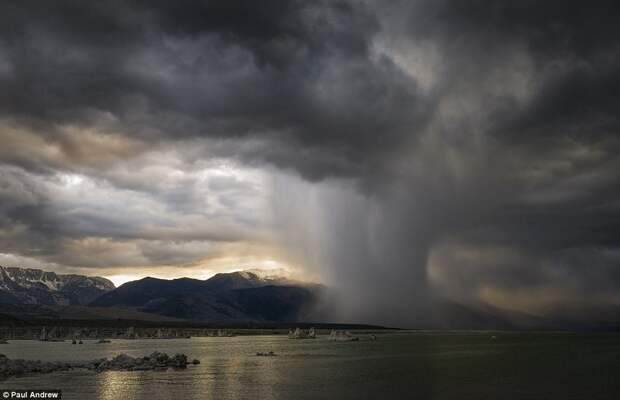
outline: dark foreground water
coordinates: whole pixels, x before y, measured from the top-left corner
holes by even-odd
[[[379,335],[378,341],[330,342],[325,337],[314,340],[291,340],[283,336],[242,336],[230,338],[200,338],[172,340],[116,340],[109,344],[98,344],[88,341],[81,345],[27,341],[16,341],[0,346],[0,352],[12,358],[51,360],[84,360],[113,356],[121,352],[136,356],[144,356],[155,350],[171,353],[184,353],[203,362],[184,371],[152,372],[99,372],[75,371],[13,378],[0,382],[0,388],[23,389],[62,389],[64,399],[402,399],[620,399],[620,334],[529,333],[402,333]],[[256,357],[255,352],[272,350],[278,357]]]

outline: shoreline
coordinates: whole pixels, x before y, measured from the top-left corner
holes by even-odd
[[[257,322],[213,323],[188,321],[184,322],[119,320],[76,320],[38,319],[36,320],[24,320],[19,324],[0,324],[0,340],[12,340],[23,339],[48,341],[71,340],[148,339],[177,339],[195,337],[220,337],[270,335],[286,335],[292,329],[299,328],[305,330],[313,328],[318,332],[326,334],[333,330],[345,330],[365,332],[393,332],[399,329],[371,325],[326,323],[312,323],[306,322],[290,323]]]

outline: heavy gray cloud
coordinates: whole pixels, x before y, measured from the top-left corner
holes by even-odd
[[[97,4],[75,1],[6,3],[0,6],[0,200],[0,253],[33,258],[63,266],[145,268],[160,265],[192,265],[203,259],[245,252],[280,259],[321,277],[342,291],[339,318],[411,323],[424,321],[429,299],[442,296],[473,304],[485,303],[539,314],[575,303],[619,304],[620,279],[617,271],[619,182],[620,32],[615,23],[618,7],[613,1],[416,1],[411,2],[327,1],[219,2],[108,2]]]

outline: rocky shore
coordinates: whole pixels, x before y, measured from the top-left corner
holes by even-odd
[[[77,369],[85,369],[98,372],[111,371],[144,371],[155,370],[162,371],[170,368],[179,369],[185,369],[190,364],[199,364],[200,362],[195,359],[189,363],[187,356],[183,354],[177,354],[173,356],[168,356],[168,354],[154,351],[151,355],[143,357],[132,357],[126,354],[120,354],[110,359],[101,359],[82,362],[48,362],[36,360],[10,359],[4,355],[0,354],[0,378],[6,378],[11,376],[38,373],[47,373]]]

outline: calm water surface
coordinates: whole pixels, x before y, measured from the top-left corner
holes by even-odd
[[[190,358],[198,358],[202,363],[182,371],[102,372],[75,371],[13,378],[0,382],[0,388],[25,389],[62,389],[64,399],[402,399],[620,399],[620,334],[519,333],[426,333],[393,333],[380,335],[378,341],[331,342],[324,338],[313,340],[291,340],[283,336],[241,336],[229,338],[199,338],[172,340],[115,340],[108,344],[97,344],[89,340],[82,345],[28,341],[14,341],[0,347],[0,351],[11,358],[71,361],[110,357],[123,352],[133,356],[145,356],[156,350],[170,354],[185,353]],[[256,351],[274,351],[278,357],[256,357]]]

